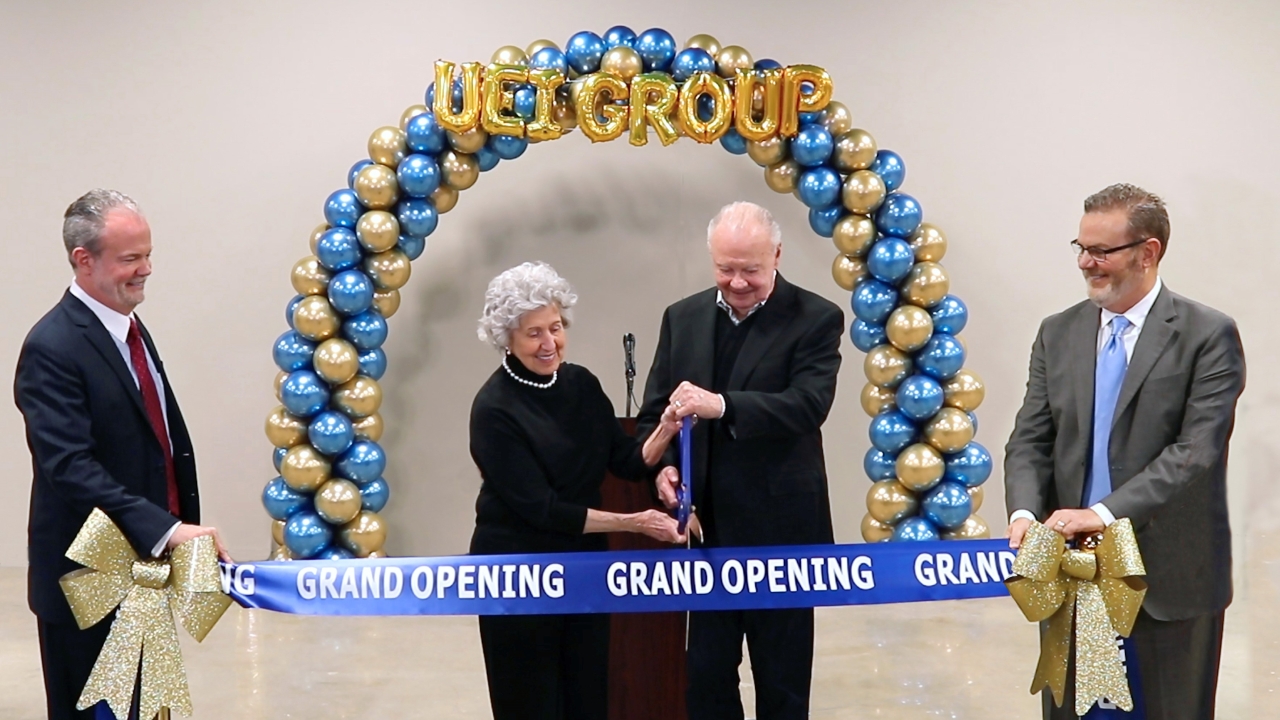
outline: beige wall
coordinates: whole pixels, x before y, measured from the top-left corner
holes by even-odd
[[[1274,328],[1280,153],[1273,134],[1280,125],[1280,8],[1272,3],[1014,3],[842,2],[709,4],[596,2],[586,9],[495,0],[485,3],[7,3],[0,7],[0,247],[7,262],[1,281],[0,372],[8,387],[23,335],[58,298],[70,278],[58,237],[62,209],[88,187],[111,186],[135,195],[153,223],[156,269],[141,313],[154,333],[195,438],[207,521],[222,527],[235,555],[250,559],[266,554],[268,522],[257,495],[273,474],[261,420],[273,405],[271,343],[283,329],[289,266],[301,256],[326,194],[341,185],[374,127],[395,122],[405,106],[421,101],[434,59],[486,60],[495,47],[625,22],[638,30],[660,24],[679,38],[706,31],[762,56],[826,66],[860,126],[903,155],[909,168],[906,188],[949,235],[952,287],[971,307],[970,364],[989,384],[978,438],[999,457],[1022,393],[1028,349],[1039,319],[1082,298],[1083,287],[1068,251],[1084,196],[1114,181],[1134,181],[1165,196],[1171,210],[1174,239],[1162,274],[1170,287],[1237,317],[1253,369],[1233,445],[1232,499],[1235,525],[1275,526],[1267,472],[1277,461],[1280,385],[1268,367],[1280,348]],[[576,284],[582,297],[569,352],[600,376],[619,411],[623,400],[619,335],[635,331],[644,377],[663,306],[710,283],[701,239],[707,218],[726,201],[744,197],[770,205],[786,229],[783,273],[847,308],[847,296],[828,277],[833,247],[809,231],[799,202],[769,192],[751,161],[684,141],[672,147],[593,146],[575,134],[488,173],[440,223],[393,320],[386,380],[392,553],[453,553],[465,550],[478,478],[467,454],[466,419],[471,397],[498,360],[473,334],[486,280],[502,269],[527,259],[547,259]],[[855,541],[867,483],[860,468],[868,423],[858,406],[862,355],[846,342],[837,402],[825,430],[838,538]],[[8,401],[0,411],[0,564],[22,565],[30,471],[20,415]],[[998,473],[981,514],[1003,527]]]

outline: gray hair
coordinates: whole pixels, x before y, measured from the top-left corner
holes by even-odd
[[[141,215],[138,205],[133,199],[118,191],[98,188],[89,191],[73,202],[64,213],[63,238],[69,261],[74,250],[82,247],[94,255],[99,254],[99,246],[106,216],[112,209],[123,208]]]
[[[1084,202],[1085,213],[1109,212],[1115,210],[1123,210],[1127,212],[1128,218],[1127,234],[1129,239],[1135,242],[1155,237],[1161,244],[1159,259],[1163,258],[1167,247],[1170,234],[1170,222],[1164,201],[1158,196],[1135,185],[1118,182],[1088,197]]]
[[[781,228],[767,209],[763,207],[747,201],[739,201],[723,206],[709,223],[707,230],[707,244],[710,249],[711,238],[718,228],[724,225],[733,229],[742,229],[756,227],[768,230],[772,247],[776,249],[780,247],[782,242]]]
[[[527,262],[500,273],[490,282],[486,291],[483,311],[478,323],[478,337],[500,351],[506,349],[510,342],[510,331],[518,327],[521,315],[551,305],[556,305],[567,328],[572,320],[571,309],[578,300],[567,280],[559,276],[553,267],[543,262]]]

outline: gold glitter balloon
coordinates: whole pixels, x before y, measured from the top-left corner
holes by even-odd
[[[382,550],[386,537],[386,526],[378,514],[364,509],[352,520],[341,528],[339,532],[340,543],[358,557],[369,557],[371,553]]]
[[[456,190],[465,190],[473,186],[479,177],[479,167],[473,155],[447,150],[440,154],[438,158],[439,162],[441,182]]]
[[[373,307],[385,318],[389,318],[395,314],[400,305],[401,297],[398,290],[388,290],[384,291],[378,291],[374,293]]]
[[[860,403],[865,412],[873,418],[882,412],[888,411],[896,408],[896,394],[894,390],[880,387],[871,383],[867,383],[862,390],[860,396]]]
[[[954,530],[943,532],[941,537],[945,540],[961,540],[984,539],[990,538],[991,534],[988,524],[980,517],[972,514],[963,524]]]
[[[358,375],[349,381],[334,388],[331,395],[331,401],[334,406],[355,419],[371,416],[379,410],[382,400],[382,390],[376,381],[366,376]]]
[[[429,111],[424,104],[416,104],[408,107],[402,114],[400,121],[400,127],[402,130],[407,128],[408,123],[415,117]]]
[[[318,489],[314,498],[315,509],[322,519],[332,524],[340,525],[352,521],[361,509],[361,497],[359,489],[353,482],[340,478],[332,478]]]
[[[361,244],[366,251],[375,253],[390,250],[397,245],[399,237],[399,223],[395,216],[388,212],[381,210],[372,210],[363,214],[357,222],[356,233]]]
[[[877,239],[877,231],[873,220],[865,215],[851,214],[841,218],[835,225],[832,238],[837,250],[843,254],[855,257],[863,257]]]
[[[853,121],[852,115],[847,106],[839,102],[831,101],[819,116],[819,123],[826,127],[833,137],[838,137],[851,130]]]
[[[332,227],[326,223],[322,223],[313,230],[309,240],[309,245],[312,255],[316,253],[318,243],[323,233]]]
[[[778,193],[790,193],[795,191],[801,170],[800,166],[793,160],[786,160],[766,167],[764,171],[765,181],[769,188]]]
[[[833,277],[838,286],[845,290],[852,291],[859,280],[867,274],[865,263],[860,259],[841,254],[834,259],[832,270]]]
[[[747,154],[755,162],[762,167],[774,165],[788,158],[788,140],[776,135],[764,140],[747,142]]]
[[[981,404],[985,396],[985,386],[981,378],[971,370],[962,369],[951,379],[943,383],[945,405],[969,412],[976,410]]]
[[[923,434],[926,441],[942,453],[953,453],[958,452],[973,439],[974,431],[971,420],[965,412],[956,408],[944,407],[926,423],[923,429]]]
[[[716,68],[719,75],[727,79],[734,79],[738,69],[753,70],[754,61],[750,53],[740,46],[731,45],[721,48],[720,52],[714,55],[716,62]]]
[[[700,33],[689,38],[685,45],[685,49],[694,48],[701,49],[705,51],[714,58],[716,57],[722,48],[720,42],[712,35]]]
[[[943,476],[945,468],[945,461],[935,448],[922,443],[918,443],[909,446],[900,452],[896,460],[895,469],[898,480],[905,488],[918,493],[925,492],[938,484]]]
[[[342,325],[339,315],[331,306],[327,298],[319,295],[310,295],[298,303],[295,307],[293,313],[294,328],[301,336],[314,341],[320,341],[325,340],[336,335]]]
[[[309,444],[301,444],[291,448],[282,460],[280,473],[286,484],[296,492],[313,492],[329,479],[331,471],[331,464],[321,453]]]
[[[887,541],[892,537],[893,531],[893,527],[876,521],[870,514],[866,514],[861,522],[861,534],[865,542],[883,542]]]
[[[395,171],[390,168],[380,164],[375,163],[364,167],[357,173],[353,186],[355,194],[362,204],[371,210],[383,210],[393,207],[399,195],[398,183]]]
[[[455,150],[462,153],[474,154],[484,147],[488,138],[488,133],[478,126],[462,134],[450,132],[446,133],[448,144]]]
[[[916,262],[939,262],[944,256],[947,249],[947,240],[944,233],[938,228],[928,223],[922,223],[911,236],[909,241],[914,253]]]
[[[283,534],[286,523],[284,520],[273,520],[271,528],[271,535],[274,543],[278,546],[283,546],[284,542]]]
[[[607,50],[602,57],[600,65],[600,71],[616,76],[624,81],[629,81],[643,71],[643,63],[639,54],[633,49],[624,45],[620,45]]]
[[[363,262],[363,269],[372,280],[376,289],[381,291],[392,290],[397,290],[405,285],[409,279],[411,272],[411,264],[404,252],[398,249],[393,249],[384,252],[366,256]]]
[[[405,132],[398,127],[384,126],[374,131],[368,143],[369,156],[374,162],[395,169],[403,159],[407,151],[406,137]]]
[[[498,48],[491,57],[491,64],[527,66],[528,57],[524,50],[516,46],[509,45]]]
[[[896,480],[882,480],[872,484],[866,495],[866,503],[869,515],[881,524],[891,525],[915,513],[918,506],[918,500],[910,491]]]
[[[282,390],[283,384],[289,375],[287,371],[283,371],[278,372],[274,381],[274,390],[277,400],[282,402]]]
[[[367,439],[376,442],[380,441],[384,430],[384,425],[380,414],[375,412],[367,417],[354,421],[353,425],[356,437],[359,439]]]
[[[313,363],[317,374],[329,384],[339,384],[344,383],[353,378],[359,370],[359,353],[353,345],[346,340],[338,338],[331,338],[319,344],[313,356]]]
[[[525,52],[527,57],[532,58],[540,49],[549,48],[559,49],[558,45],[553,41],[548,39],[538,39],[529,44],[526,48]]]
[[[852,129],[836,137],[834,141],[831,162],[836,169],[843,173],[850,173],[869,168],[874,162],[878,148],[876,142],[872,136],[863,129]]]
[[[971,513],[976,513],[981,507],[983,503],[985,495],[983,486],[979,486],[967,487],[966,490],[970,497],[971,501]]]
[[[278,406],[270,412],[266,419],[265,430],[268,439],[275,448],[290,448],[306,441],[308,425],[305,421],[292,415],[282,406]]]
[[[923,347],[929,340],[933,332],[933,323],[930,314],[921,308],[910,305],[902,305],[894,310],[885,324],[885,332],[890,343],[895,347],[906,352],[913,352]]]
[[[879,175],[869,170],[858,170],[849,175],[844,182],[842,192],[842,202],[847,209],[856,214],[868,215],[877,209],[883,201],[887,191],[886,187]]]
[[[873,348],[866,356],[864,360],[864,372],[868,380],[872,383],[883,388],[893,388],[909,375],[913,368],[912,358],[891,345],[885,344]]]
[[[457,190],[442,184],[431,194],[429,198],[439,214],[443,214],[448,212],[456,206],[459,194]]]
[[[949,291],[949,278],[945,269],[936,262],[921,262],[914,265],[902,285],[902,297],[912,304],[926,308],[933,307],[943,300]]]
[[[316,257],[313,255],[302,258],[294,266],[291,273],[291,284],[297,293],[303,295],[322,295],[327,294],[331,273],[321,265]]]

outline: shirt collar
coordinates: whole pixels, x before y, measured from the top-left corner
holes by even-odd
[[[749,309],[745,315],[740,320],[733,309],[724,299],[722,292],[717,287],[716,298],[716,305],[727,313],[730,320],[736,326],[747,319],[765,305],[769,298],[767,297]],[[774,288],[776,291],[777,271],[775,268],[774,275]]]
[[[1104,308],[1101,311],[1101,321],[1102,327],[1107,327],[1116,316],[1123,315],[1137,331],[1141,331],[1147,317],[1151,310],[1158,295],[1162,288],[1162,281],[1157,275],[1157,281],[1151,290],[1131,308],[1123,313],[1116,313]]]
[[[109,333],[121,343],[126,343],[129,329],[133,319],[133,314],[124,315],[106,306],[92,297],[79,285],[77,281],[73,280],[68,291],[87,306],[100,321]]]

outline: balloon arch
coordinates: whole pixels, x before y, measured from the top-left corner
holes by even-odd
[[[646,145],[651,131],[665,146],[684,136],[754,160],[771,190],[793,194],[808,207],[812,230],[833,240],[838,252],[831,271],[838,286],[852,292],[851,342],[866,355],[861,405],[872,418],[864,467],[872,482],[860,531],[866,541],[960,539],[989,536],[987,524],[976,515],[993,462],[987,450],[972,440],[985,387],[977,374],[963,368],[966,348],[957,336],[967,323],[967,307],[952,294],[941,260],[948,245],[942,231],[923,222],[919,202],[900,190],[906,174],[903,160],[853,124],[849,108],[831,99],[833,82],[825,70],[811,65],[784,66],[700,33],[682,48],[661,28],[639,33],[618,25],[603,34],[577,32],[562,49],[550,41],[498,48],[489,64],[437,62],[425,105],[412,105],[397,125],[378,128],[368,141],[369,157],[351,167],[347,187],[331,193],[310,242],[311,254],[294,264],[290,280],[298,294],[287,306],[288,329],[274,344],[279,403],[265,421],[279,476],[268,483],[261,499],[273,522],[274,559],[382,557],[387,527],[378,514],[388,502],[379,380],[388,366],[382,346],[411,270],[439,219],[483,173],[522,154],[530,143],[554,140],[577,128],[595,143],[627,135],[631,145]]]

